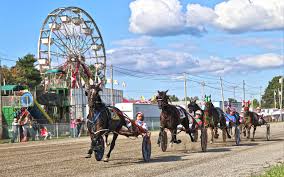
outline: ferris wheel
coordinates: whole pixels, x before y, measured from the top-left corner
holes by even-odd
[[[103,40],[99,30],[95,22],[89,14],[82,9],[77,7],[67,7],[56,9],[50,13],[48,15],[44,21],[40,33],[38,44],[38,65],[40,72],[44,78],[44,83],[46,90],[50,85],[54,84],[57,79],[65,82],[64,83],[65,87],[70,88],[80,88],[87,84],[103,83],[101,84],[104,85],[106,69],[106,58]],[[56,77],[49,77],[49,73],[53,73],[55,73]]]

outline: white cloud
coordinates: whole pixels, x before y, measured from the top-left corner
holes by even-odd
[[[114,45],[118,45],[126,47],[126,46],[129,47],[140,47],[149,46],[153,44],[152,42],[152,38],[148,36],[141,36],[141,37],[133,39],[125,39],[113,42]]]
[[[270,54],[266,54],[254,56],[240,58],[238,62],[239,63],[245,66],[262,69],[263,68],[272,68],[284,66],[284,60],[283,56],[281,57],[280,55],[269,53]]]
[[[164,49],[157,47],[153,45],[148,45],[150,46],[138,47],[121,46],[107,51],[107,58],[111,60],[113,65],[120,66],[126,68],[142,71],[152,72],[157,73],[179,73],[186,72],[198,74],[202,74],[206,73],[213,74],[217,74],[240,73],[238,72],[244,73],[254,71],[259,71],[268,69],[279,68],[284,67],[284,56],[277,54],[273,53],[269,53],[257,55],[245,56],[237,56],[233,58],[226,59],[215,56],[210,56],[212,57],[202,59],[195,57],[193,57],[190,53],[175,49],[174,50]],[[130,39],[129,41],[135,42],[136,39]],[[139,37],[137,40],[141,40]],[[150,43],[153,44],[152,40]]]
[[[207,31],[206,29],[210,26],[232,33],[239,33],[251,31],[258,31],[277,30],[284,29],[284,17],[283,13],[284,5],[284,0],[255,0],[251,3],[247,0],[231,0],[222,2],[218,4],[213,8],[202,6],[198,4],[188,4],[186,8],[187,12],[183,12],[181,4],[179,0],[137,0],[130,3],[131,15],[129,21],[130,23],[129,30],[134,33],[156,36],[176,35],[189,33],[195,35],[199,35]]]
[[[189,67],[196,65],[196,61],[192,59],[192,56],[188,53],[174,51],[163,49],[152,47],[139,48],[131,47],[121,47],[119,48],[111,49],[111,51],[107,51],[107,57],[112,60],[112,64],[114,65],[137,70],[142,71],[149,71],[157,73],[175,73],[179,69],[184,70]]]
[[[282,0],[255,0],[250,3],[246,0],[231,0],[229,1],[221,3],[216,5],[214,10],[217,16],[218,16],[215,20],[215,24],[216,26],[225,30],[229,32],[237,32],[235,33],[250,31],[277,30],[284,28],[284,15],[283,17],[284,1]]]
[[[174,35],[182,33],[187,33],[198,34],[199,30],[190,26],[186,26],[186,19],[185,15],[182,11],[182,6],[179,0],[137,0],[130,3],[131,15],[129,21],[130,23],[129,30],[134,33],[150,35],[155,36],[159,36]]]

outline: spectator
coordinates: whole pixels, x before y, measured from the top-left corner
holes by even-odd
[[[21,142],[27,142],[28,140],[28,132],[29,124],[28,126],[29,119],[29,115],[28,117],[27,113],[25,109],[23,113],[22,111],[22,114],[19,120],[19,123],[20,127],[22,130]]]
[[[81,117],[80,117],[76,119],[77,129],[77,137],[79,138],[81,134],[81,128],[83,123],[83,119],[82,121]]]
[[[76,131],[75,127],[76,129],[76,121],[72,118],[71,117],[70,126],[70,133],[71,137],[73,137],[74,138],[76,134],[75,129]]]
[[[45,140],[49,138],[50,140],[51,138],[51,133],[47,131],[47,130],[46,126],[43,126],[40,131],[40,133],[41,137]]]
[[[14,118],[14,121],[12,123],[12,137],[11,142],[14,143],[15,143],[18,137],[19,131],[19,124],[17,118]]]

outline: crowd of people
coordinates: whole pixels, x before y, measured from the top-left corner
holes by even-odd
[[[47,124],[45,125],[40,124],[31,116],[26,108],[23,108],[19,110],[14,112],[14,118],[10,128],[11,136],[11,141],[12,143],[19,142],[26,142],[30,140],[34,141],[37,140],[44,140],[51,139],[53,135],[54,136],[48,128]],[[70,120],[70,128],[67,123],[67,125],[64,125],[69,127],[70,137],[78,137],[78,139],[81,135],[82,129],[84,123],[83,119],[79,117],[79,118]]]

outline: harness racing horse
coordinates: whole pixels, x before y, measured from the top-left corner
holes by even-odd
[[[223,142],[226,142],[226,133],[229,139],[230,138],[231,138],[227,129],[225,115],[224,117],[224,112],[219,108],[215,108],[211,101],[211,94],[210,96],[206,96],[205,94],[205,107],[204,114],[205,118],[204,120],[206,125],[211,128],[211,142],[212,144],[215,137],[217,139],[219,135],[218,132],[218,125],[219,123],[219,128],[223,130],[222,131]]]
[[[170,143],[174,143],[178,144],[181,143],[181,140],[177,140],[176,136],[177,134],[177,127],[180,123],[184,127],[184,131],[189,134],[190,137],[192,142],[194,141],[193,138],[190,133],[188,116],[185,109],[179,106],[170,105],[168,102],[169,100],[169,96],[167,96],[167,94],[168,90],[166,91],[158,91],[158,96],[156,96],[157,101],[158,103],[159,109],[162,109],[160,116],[160,131],[158,141],[159,146],[161,142],[161,137],[164,132],[166,128],[171,131],[171,139]],[[180,117],[180,113],[178,109],[179,109],[184,112],[185,117],[181,119]]]
[[[244,100],[243,103],[244,111],[243,116],[244,126],[243,133],[245,137],[247,134],[247,139],[251,138],[250,137],[250,130],[252,126],[254,128],[253,132],[253,136],[251,140],[254,141],[255,131],[256,131],[256,127],[259,126],[263,125],[267,123],[264,119],[260,117],[257,113],[249,111],[250,103],[251,105],[250,101],[245,102]]]
[[[197,142],[198,138],[198,125],[197,127],[198,121],[197,123],[195,117],[194,119],[195,115],[195,112],[199,110],[202,112],[202,116],[201,114],[202,120],[201,119],[202,123],[204,123],[203,116],[204,116],[204,112],[196,102],[196,100],[190,100],[189,104],[187,105],[189,113],[194,113],[194,117],[193,118],[191,130],[192,130],[194,136],[193,136],[194,138],[194,142]]]
[[[107,141],[108,133],[110,132],[114,132],[112,142],[111,142],[109,151],[104,160],[106,163],[109,159],[111,153],[115,145],[115,142],[119,134],[127,136],[131,136],[130,132],[124,132],[121,127],[126,125],[126,122],[123,116],[123,114],[118,108],[107,106],[103,103],[99,94],[100,91],[102,91],[100,85],[90,85],[86,91],[86,95],[88,98],[89,109],[89,113],[87,117],[88,120],[87,125],[88,131],[90,135],[91,141],[91,146],[86,157],[86,158],[90,158],[94,150],[96,153],[96,145],[97,141],[103,141],[103,140],[102,136],[105,135],[106,143],[107,145]],[[112,116],[111,111],[117,113],[118,117],[119,118],[113,119]],[[102,159],[98,159],[96,160],[100,160]]]

